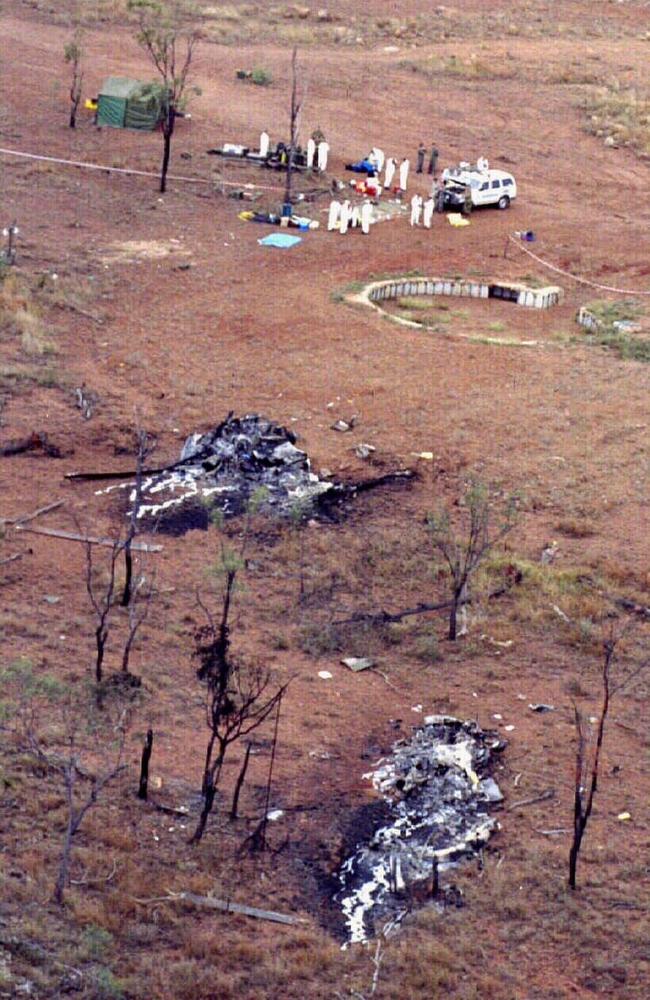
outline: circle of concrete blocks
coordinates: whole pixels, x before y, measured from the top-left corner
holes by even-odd
[[[369,282],[360,292],[345,297],[350,301],[364,304],[384,312],[377,303],[406,296],[416,297],[441,295],[487,299],[491,297],[512,301],[519,305],[531,308],[548,308],[563,301],[563,290],[558,286],[549,286],[534,289],[522,283],[506,281],[473,281],[432,277],[414,279],[400,278]],[[422,324],[387,313],[391,319],[404,325],[419,328]]]

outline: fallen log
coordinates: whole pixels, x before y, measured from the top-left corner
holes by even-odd
[[[409,481],[417,478],[417,474],[414,470],[408,469],[401,469],[378,477],[365,479],[348,485],[351,492],[356,493],[364,492],[391,483]]]
[[[231,901],[207,896],[201,896],[190,892],[170,893],[166,896],[144,899],[133,897],[135,902],[145,905],[150,903],[167,902],[187,902],[197,906],[221,911],[225,913],[232,913],[283,924],[294,925],[307,922],[302,918],[249,906]]]
[[[45,432],[34,432],[27,437],[19,439],[14,439],[0,445],[0,456],[7,457],[24,453],[29,451],[42,450],[47,457],[61,458],[61,450],[50,442]]]
[[[507,811],[513,811],[513,810],[553,799],[555,796],[555,788],[550,788],[539,794],[526,799],[520,800],[507,806]]]
[[[332,625],[337,626],[361,623],[366,624],[386,624],[399,622],[407,617],[424,613],[443,610],[451,608],[451,602],[447,601],[434,604],[421,603],[414,607],[393,613],[382,610],[378,612],[360,612],[348,618],[333,621]],[[469,599],[460,603],[469,603]]]
[[[64,500],[61,499],[25,515],[21,515],[14,517],[4,518],[0,518],[0,520],[9,525],[24,524],[36,518],[60,507],[64,504]]]
[[[371,625],[396,623],[407,617],[429,612],[435,612],[449,609],[452,605],[451,600],[434,604],[420,603],[414,607],[393,613],[383,610],[379,612],[361,612],[347,619],[336,620],[330,623],[334,626],[362,623]],[[509,584],[498,588],[487,595],[488,600],[496,599],[508,593],[514,584],[519,583],[518,579]],[[473,599],[469,596],[458,601],[458,608],[472,603]]]
[[[30,527],[23,526],[22,524],[16,524],[14,530],[19,531],[23,531],[55,538],[87,544],[104,546],[112,548],[116,545],[123,545],[123,542],[115,539],[98,538],[93,536],[85,536],[57,529],[50,529]],[[158,544],[153,544],[141,543],[133,541],[130,546],[134,550],[146,552],[159,552],[163,550],[163,546]]]
[[[25,553],[21,552],[20,553],[16,553],[6,558],[0,559],[0,566],[8,564],[18,560],[22,558]]]

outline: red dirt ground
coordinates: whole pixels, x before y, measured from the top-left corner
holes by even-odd
[[[184,435],[214,426],[229,411],[263,413],[295,430],[315,465],[349,480],[370,474],[351,448],[359,439],[376,445],[380,472],[405,465],[419,468],[415,485],[365,496],[341,523],[305,529],[309,579],[316,585],[338,570],[333,602],[314,601],[315,617],[429,601],[423,517],[436,504],[455,500],[468,473],[526,497],[508,546],[513,555],[537,563],[543,544],[557,537],[560,568],[584,567],[650,604],[648,488],[648,367],[586,344],[573,318],[579,304],[602,295],[565,280],[566,304],[543,314],[490,302],[485,318],[461,300],[443,335],[408,330],[339,301],[341,288],[374,275],[407,273],[555,278],[505,241],[514,230],[535,230],[535,253],[596,282],[647,291],[650,242],[647,162],[625,148],[611,149],[585,131],[577,88],[543,82],[548,71],[578,61],[629,82],[648,83],[644,4],[532,4],[550,34],[556,7],[575,33],[597,16],[611,22],[613,38],[483,38],[481,61],[515,66],[513,78],[427,80],[399,63],[431,52],[470,58],[476,39],[387,53],[383,48],[309,47],[299,53],[309,79],[302,131],[321,125],[332,145],[331,173],[373,145],[413,159],[419,139],[437,142],[443,164],[483,154],[516,173],[520,196],[509,212],[476,212],[469,228],[456,231],[437,215],[432,232],[411,230],[405,218],[375,226],[369,238],[313,232],[286,254],[257,246],[265,229],[237,219],[240,204],[216,193],[209,179],[218,166],[221,179],[278,185],[274,174],[218,163],[204,151],[226,139],[254,144],[261,128],[285,136],[289,50],[283,45],[199,48],[194,75],[203,90],[174,138],[172,173],[208,179],[202,186],[172,181],[162,198],[153,179],[98,173],[2,155],[4,221],[19,220],[19,271],[29,277],[51,273],[82,305],[45,314],[57,355],[34,363],[57,371],[55,388],[26,385],[9,394],[1,413],[3,442],[42,429],[67,453],[60,460],[27,455],[3,459],[0,516],[16,515],[62,497],[66,507],[38,523],[70,529],[72,515],[92,533],[108,532],[117,519],[114,502],[62,477],[71,470],[127,468],[133,463],[132,430],[137,420],[159,440],[155,460],[175,460]],[[383,676],[345,673],[336,651],[315,659],[300,650],[296,632],[310,614],[296,605],[296,540],[268,527],[253,541],[253,568],[237,607],[236,647],[293,680],[284,706],[274,799],[285,807],[314,805],[273,836],[292,844],[279,858],[238,864],[231,849],[251,823],[220,839],[212,832],[194,854],[178,826],[155,813],[140,814],[125,793],[111,805],[108,825],[128,827],[133,856],[123,868],[134,886],[155,832],[166,888],[208,877],[246,901],[332,924],[319,880],[337,860],[356,809],[370,800],[362,773],[396,738],[391,719],[417,724],[414,705],[513,726],[499,779],[510,803],[554,787],[554,800],[505,813],[485,880],[466,873],[467,909],[402,933],[426,949],[431,935],[454,955],[456,941],[474,953],[480,969],[452,958],[447,980],[418,981],[400,959],[401,940],[387,959],[377,997],[538,998],[646,996],[647,900],[640,895],[641,852],[648,847],[647,705],[640,685],[618,696],[606,740],[603,775],[585,848],[582,904],[591,909],[591,944],[579,936],[580,907],[560,901],[570,835],[547,837],[538,831],[570,827],[575,740],[569,681],[578,677],[590,712],[599,701],[597,643],[574,641],[558,616],[531,606],[488,615],[473,624],[468,649],[448,650],[437,620],[442,661],[426,666],[414,654],[413,637],[378,654]],[[167,538],[156,561],[160,608],[133,660],[149,691],[130,746],[131,783],[136,773],[140,734],[150,724],[156,730],[155,767],[170,801],[197,788],[205,737],[200,695],[190,664],[197,586],[207,591],[206,564],[219,558],[217,538],[193,531],[180,539]],[[15,2],[4,4],[0,145],[25,152],[156,171],[161,136],[66,128],[65,28]],[[3,570],[3,661],[25,656],[53,671],[83,675],[92,654],[92,626],[83,589],[83,548],[43,538],[10,535],[4,549],[31,553]],[[341,958],[299,980],[240,981],[236,960],[228,969],[241,997],[333,997],[370,989],[367,958]],[[95,93],[105,75],[152,75],[126,26],[88,30],[85,93]],[[185,987],[150,970],[150,987],[128,988],[129,997],[229,996],[226,985]],[[130,240],[176,243],[189,254],[128,262],[107,259],[109,247]],[[499,324],[498,336],[541,340],[539,347],[498,346],[456,338],[469,325],[490,336],[489,324]],[[159,966],[175,969],[191,952],[162,919]],[[193,914],[192,934],[245,935],[244,923]],[[138,950],[122,942],[111,967],[131,981],[143,972]],[[39,899],[53,878],[59,828],[46,833]],[[70,390],[83,383],[100,398],[92,420],[82,421]],[[275,81],[267,90],[239,83],[236,68],[266,66]],[[364,8],[405,17],[430,11],[430,4],[412,1]],[[11,833],[9,860],[27,871],[26,852],[42,848]],[[269,957],[281,940],[272,924],[258,926],[256,942]],[[83,915],[77,887],[77,925],[101,922],[96,892]],[[3,366],[23,363],[13,338],[0,343]],[[354,435],[334,434],[332,420],[358,413]],[[526,707],[537,700],[558,706],[555,714],[535,716]],[[591,525],[584,538],[557,528],[567,520]],[[267,190],[262,203],[277,207],[282,191]],[[250,780],[263,784],[266,756]],[[416,462],[420,451],[433,451],[434,463]],[[522,5],[500,3],[508,18]],[[345,19],[348,4],[329,5]],[[513,646],[492,647],[483,634]]]

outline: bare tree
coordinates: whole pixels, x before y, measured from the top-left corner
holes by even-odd
[[[434,548],[442,557],[448,569],[451,586],[448,639],[454,641],[458,638],[458,613],[467,601],[470,580],[480,564],[494,546],[514,528],[516,509],[513,501],[509,500],[500,524],[491,531],[489,491],[485,485],[473,481],[465,492],[460,505],[463,512],[464,530],[462,534],[454,532],[448,510],[431,514],[427,516],[427,525]]]
[[[605,726],[613,695],[619,691],[643,670],[647,667],[647,662],[643,662],[627,674],[625,678],[614,687],[612,683],[612,671],[617,659],[617,647],[619,639],[612,627],[603,643],[602,684],[602,701],[593,748],[589,754],[584,731],[583,719],[578,707],[574,703],[575,722],[577,737],[576,762],[574,794],[573,837],[569,855],[569,870],[568,883],[571,889],[576,889],[577,863],[583,839],[593,808],[594,799],[598,785],[600,759],[605,733]]]
[[[154,593],[154,580],[152,575],[149,581],[143,573],[136,577],[136,581],[132,589],[131,599],[127,611],[128,622],[127,633],[122,652],[121,669],[122,674],[128,674],[130,656],[138,633],[141,627],[147,620],[151,606]]]
[[[81,30],[77,28],[71,40],[64,45],[64,60],[71,68],[72,75],[69,89],[70,107],[69,127],[75,129],[78,109],[82,94],[82,87],[84,74],[82,69],[83,51]]]
[[[148,798],[148,791],[149,769],[153,746],[154,735],[153,731],[150,727],[147,732],[142,751],[139,784],[137,797],[145,802]]]
[[[292,81],[290,105],[290,138],[286,169],[285,189],[284,200],[285,204],[291,204],[293,168],[297,145],[299,121],[304,99],[304,92],[299,94],[299,86],[297,60],[297,48],[293,47],[291,63]]]
[[[104,664],[109,633],[115,624],[114,615],[119,613],[117,591],[118,587],[117,570],[126,542],[119,535],[113,540],[103,574],[97,573],[92,542],[86,542],[86,568],[85,577],[86,589],[95,618],[95,653],[94,674],[97,703],[100,707],[103,699]],[[121,653],[121,673],[134,681],[133,675],[129,675],[129,662],[138,633],[148,618],[154,594],[155,573],[148,575],[143,571],[133,573],[131,566],[130,594],[128,606],[125,610],[126,627],[119,630],[125,633]]]
[[[226,755],[232,744],[247,737],[267,719],[282,698],[286,684],[273,692],[269,691],[271,679],[270,672],[260,666],[246,665],[231,657],[223,646],[221,626],[216,624],[205,608],[209,623],[197,630],[195,656],[201,662],[196,675],[206,684],[206,722],[209,732],[202,778],[202,790],[203,804],[198,823],[190,842],[195,844],[201,840],[212,808]]]
[[[90,809],[97,804],[101,792],[126,767],[122,762],[124,743],[124,731],[122,731],[114,762],[98,773],[89,773],[79,769],[80,760],[74,734],[70,735],[68,752],[63,762],[54,765],[63,775],[67,807],[67,822],[53,897],[53,901],[59,905],[63,905],[65,889],[69,882],[70,863],[73,839],[78,832],[85,816]],[[77,782],[80,774],[91,784],[86,794],[80,797],[76,794]]]
[[[103,668],[105,653],[105,649],[110,627],[110,615],[114,600],[116,580],[116,569],[123,545],[122,541],[118,538],[112,543],[107,568],[107,579],[101,583],[96,580],[94,572],[93,555],[93,547],[89,541],[86,545],[86,573],[85,578],[86,588],[96,620],[95,635],[96,652],[94,669],[95,681],[97,686],[101,685],[103,678]]]
[[[189,86],[189,77],[195,49],[200,37],[200,31],[190,23],[193,12],[192,7],[181,0],[129,0],[129,9],[137,14],[138,20],[137,40],[155,68],[162,82],[163,94],[163,111],[161,123],[163,138],[163,153],[160,182],[160,192],[164,194],[171,152],[171,142],[175,127],[176,118],[181,112],[190,92],[199,93],[198,88]]]
[[[59,775],[63,785],[67,809],[66,823],[53,896],[54,901],[61,906],[69,879],[73,842],[86,815],[97,803],[102,792],[121,772],[125,766],[122,761],[128,718],[127,710],[121,710],[117,723],[110,714],[94,715],[93,702],[87,703],[83,685],[69,686],[52,676],[34,668],[30,661],[22,659],[0,673],[0,687],[6,700],[0,707],[0,716],[5,715],[9,722],[0,732],[12,738],[6,747],[17,754],[32,754],[49,773]]]
[[[129,500],[132,505],[127,532],[124,543],[125,569],[125,579],[121,602],[123,607],[127,607],[131,601],[133,581],[133,570],[132,543],[136,536],[138,527],[138,516],[142,501],[143,473],[145,462],[154,450],[155,444],[151,443],[146,432],[139,426],[136,433],[137,439],[137,446],[135,484]]]
[[[271,672],[259,666],[246,664],[231,655],[230,618],[238,574],[245,568],[245,554],[253,515],[263,500],[266,491],[260,489],[250,499],[241,543],[237,551],[229,550],[221,537],[221,559],[215,571],[223,580],[220,615],[217,620],[197,595],[197,600],[206,618],[206,624],[198,629],[195,635],[194,657],[198,662],[197,676],[206,686],[206,722],[209,734],[204,761],[202,780],[203,805],[198,823],[190,842],[195,843],[201,840],[213,806],[226,754],[233,743],[245,738],[262,725],[282,698],[286,685],[270,692]],[[214,519],[219,526],[221,519],[218,515]]]

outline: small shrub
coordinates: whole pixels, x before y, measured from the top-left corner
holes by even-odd
[[[113,936],[110,932],[99,926],[92,924],[84,930],[82,937],[81,946],[87,958],[94,961],[101,960],[112,946],[113,942]]]
[[[256,85],[265,87],[271,85],[273,79],[271,74],[260,66],[253,69],[251,76],[251,82]]]
[[[423,662],[429,664],[435,663],[441,661],[441,654],[438,640],[435,633],[431,632],[428,634],[424,635],[419,638],[416,649],[416,656]]]
[[[342,648],[340,636],[335,626],[328,624],[309,623],[302,628],[299,635],[299,649],[311,656],[318,657],[329,653],[340,652]]]
[[[93,996],[94,1000],[122,1000],[125,996],[124,989],[124,985],[119,979],[115,977],[111,970],[105,967],[101,967],[94,972],[93,979]]]
[[[596,530],[592,522],[586,519],[574,518],[565,518],[556,525],[558,531],[566,536],[574,538],[585,538],[590,537],[596,534]]]

